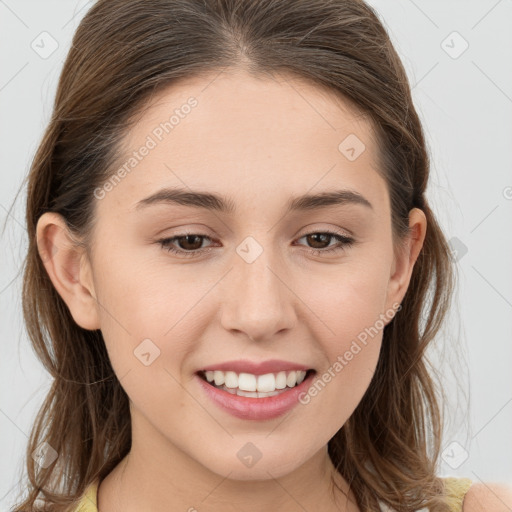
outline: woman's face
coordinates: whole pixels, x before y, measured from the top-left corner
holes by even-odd
[[[405,293],[424,232],[424,215],[413,209],[413,218],[420,222],[419,244],[403,257],[393,253],[390,206],[386,184],[377,171],[377,147],[369,125],[338,98],[308,83],[289,79],[258,79],[239,72],[183,81],[161,92],[125,139],[125,157],[114,171],[111,184],[95,190],[96,222],[91,260],[83,260],[79,279],[95,300],[67,300],[76,322],[87,328],[101,328],[114,370],[131,401],[134,445],[154,460],[176,454],[215,473],[241,480],[283,476],[320,453],[353,412],[369,385],[377,364],[384,325],[390,322]],[[242,360],[258,363],[273,359],[314,370],[296,403],[273,416],[271,407],[241,405],[238,414],[213,401],[198,371]],[[352,197],[333,199],[335,191],[352,191]],[[215,195],[222,200],[193,198],[198,193]],[[297,198],[328,193],[329,200]],[[340,242],[335,234],[352,239],[352,243]],[[224,391],[223,395],[234,408],[232,395]],[[171,200],[176,190],[188,195]],[[159,240],[176,238],[163,247]],[[280,362],[270,373],[279,374]],[[160,199],[146,200],[159,192]],[[126,162],[125,171],[116,172]]]

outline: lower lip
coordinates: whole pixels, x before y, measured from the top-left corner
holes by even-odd
[[[289,411],[299,403],[299,396],[309,388],[316,372],[312,372],[302,383],[279,394],[274,396],[259,398],[244,397],[236,395],[215,387],[196,374],[197,379],[209,398],[221,408],[234,416],[242,419],[255,420],[265,420],[278,417]]]

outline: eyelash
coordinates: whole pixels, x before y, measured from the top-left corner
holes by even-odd
[[[196,236],[205,239],[212,240],[209,236],[196,233],[184,233],[170,238],[166,238],[158,240],[159,245],[168,252],[178,255],[181,257],[195,257],[210,251],[213,247],[209,247],[192,251],[185,251],[181,249],[177,249],[171,245],[175,240],[189,236]],[[328,235],[338,240],[343,245],[326,249],[313,249],[310,251],[316,255],[342,251],[343,251],[352,246],[356,242],[353,238],[328,230],[326,231],[319,231],[303,234],[299,239],[316,234]]]

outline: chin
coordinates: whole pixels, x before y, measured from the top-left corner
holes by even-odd
[[[290,452],[287,457],[281,457],[275,452],[270,456],[265,457],[264,452],[257,461],[244,461],[244,457],[239,458],[235,452],[234,457],[224,458],[212,464],[204,464],[209,470],[223,477],[227,477],[231,480],[243,481],[270,480],[274,478],[280,478],[294,471],[298,466],[297,455],[291,447]]]

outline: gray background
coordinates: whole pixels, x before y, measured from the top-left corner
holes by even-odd
[[[512,483],[512,257],[512,0],[448,1],[372,0],[404,63],[412,85],[415,103],[423,122],[432,159],[432,172],[428,196],[454,250],[460,280],[448,324],[430,354],[440,372],[446,389],[446,430],[439,473],[443,476],[467,476],[475,481]],[[24,223],[25,187],[9,214],[8,210],[27,171],[51,112],[57,80],[75,28],[93,2],[0,0],[0,138],[1,152],[0,223],[8,222],[0,244],[0,323],[1,327],[0,390],[0,510],[10,508],[21,470],[29,432],[37,410],[50,386],[50,380],[33,354],[23,326],[21,310],[21,266],[27,245]],[[59,44],[55,51],[47,56],[53,44]]]

